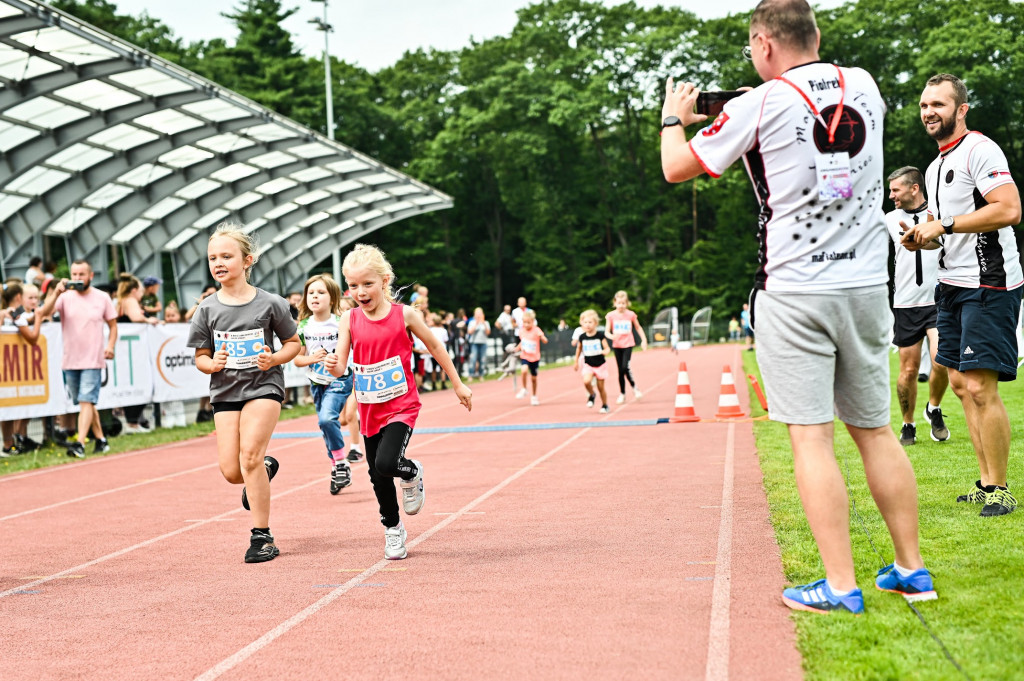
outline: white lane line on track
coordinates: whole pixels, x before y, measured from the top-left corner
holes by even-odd
[[[169,474],[161,477],[144,480],[131,484],[109,489],[78,497],[41,507],[30,509],[6,516],[0,517],[0,522],[67,505],[114,493],[139,487],[193,473],[218,466],[217,462]],[[308,443],[312,438],[307,438],[279,447],[275,447],[272,451],[268,450],[268,454],[276,453],[282,450]],[[139,452],[153,452],[157,449],[141,450]]]
[[[143,548],[185,532],[190,531],[208,524],[225,520],[234,514],[246,513],[243,509],[237,508],[213,517],[191,523],[178,529],[105,555],[84,563],[38,579],[28,584],[15,588],[0,592],[0,598],[5,598],[44,583],[72,574],[89,567],[121,556],[138,549]],[[271,499],[276,500],[291,494],[322,483],[322,476],[309,482],[272,495]],[[422,443],[417,447],[422,447],[451,436],[446,434]],[[302,440],[288,446],[296,446],[307,441]],[[416,447],[410,446],[410,451]]]
[[[262,636],[196,677],[194,681],[209,681],[217,678],[235,667],[354,588],[362,586],[367,579],[391,564],[389,560],[383,559],[373,565],[267,632]],[[456,512],[425,531],[407,544],[407,548],[414,548],[473,509],[524,475],[536,466],[555,455],[591,429],[584,428],[562,443],[504,480]],[[22,590],[32,585],[23,585]]]
[[[706,664],[705,681],[728,681],[730,677],[730,639],[731,557],[733,522],[734,480],[734,460],[736,423],[731,421],[728,425],[725,454],[720,522],[713,588]],[[737,350],[733,365],[742,367],[742,357]]]
[[[172,448],[182,447],[194,442],[194,440],[209,436],[200,436],[200,438],[190,438],[186,440],[154,447],[102,457],[96,457],[79,462],[70,462],[66,464],[55,465],[25,473],[0,476],[0,483],[9,482],[42,475],[65,471],[75,471],[82,467],[101,463],[117,461],[121,459]]]

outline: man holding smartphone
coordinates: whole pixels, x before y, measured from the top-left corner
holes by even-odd
[[[807,518],[824,563],[826,578],[783,591],[783,602],[790,608],[820,612],[863,612],[863,595],[856,582],[849,531],[849,499],[834,451],[833,420],[838,414],[860,451],[870,489],[894,542],[895,561],[880,572],[875,586],[917,601],[937,597],[919,551],[916,475],[890,426],[889,341],[892,319],[888,304],[887,237],[882,207],[884,196],[882,139],[885,104],[872,77],[863,70],[819,62],[820,36],[812,10],[805,0],[762,0],[751,15],[748,44],[743,50],[765,83],[726,103],[716,121],[687,142],[684,127],[707,119],[693,111],[699,92],[690,82],[677,85],[668,79],[661,144],[663,169],[668,182],[683,182],[705,172],[715,178],[742,157],[761,207],[757,223],[759,262],[751,304],[751,320],[758,337],[758,363],[765,382],[772,419],[787,424],[793,450],[796,481]]]
[[[70,266],[70,280],[62,280],[57,284],[56,295],[48,298],[39,313],[44,318],[56,311],[60,314],[63,336],[63,358],[62,365],[65,387],[72,402],[80,406],[78,421],[78,441],[68,443],[67,456],[85,458],[84,444],[90,430],[95,440],[95,453],[109,452],[109,446],[104,436],[96,404],[98,400],[103,372],[107,360],[113,358],[117,337],[116,312],[109,295],[91,286],[94,274],[88,261],[76,260]],[[109,328],[109,337],[104,345],[103,324]]]

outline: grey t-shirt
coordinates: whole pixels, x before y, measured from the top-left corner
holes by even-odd
[[[274,348],[274,334],[283,341],[296,335],[296,322],[292,319],[287,300],[258,288],[256,295],[250,302],[240,305],[230,305],[220,302],[218,293],[204,299],[192,317],[187,346],[194,348],[205,348],[215,352],[226,342],[229,353],[228,363],[222,371],[211,374],[210,387],[210,402],[247,401],[269,393],[285,398],[283,367],[279,365],[262,372],[256,365],[256,358],[264,344]]]
[[[485,320],[478,323],[472,318],[467,324],[467,329],[473,326],[473,330],[470,334],[469,339],[470,344],[486,344],[488,336],[487,332],[490,328],[490,324]]]

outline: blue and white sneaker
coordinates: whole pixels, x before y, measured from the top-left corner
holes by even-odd
[[[938,597],[933,585],[932,577],[926,568],[919,569],[905,577],[899,574],[892,563],[879,570],[875,583],[878,590],[902,594],[906,600],[911,602],[933,600]]]
[[[862,614],[864,610],[863,595],[861,589],[855,589],[843,596],[836,596],[828,586],[826,579],[822,579],[811,583],[785,589],[783,593],[783,603],[792,609],[809,611],[821,614],[828,614],[833,611],[844,610],[856,615]]]

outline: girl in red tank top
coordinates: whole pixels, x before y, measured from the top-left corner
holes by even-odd
[[[406,532],[400,518],[394,479],[401,478],[404,511],[409,515],[417,514],[424,504],[423,465],[418,461],[405,458],[405,451],[421,406],[411,367],[412,334],[419,338],[448,376],[461,403],[471,411],[472,392],[463,383],[443,345],[429,330],[419,310],[396,303],[391,288],[395,276],[390,265],[377,247],[359,244],[345,258],[342,269],[349,291],[357,306],[341,316],[336,353],[325,358],[324,365],[337,377],[345,372],[351,347],[354,378],[353,393],[357,399],[367,462],[385,533],[385,558],[402,559],[406,557]]]

